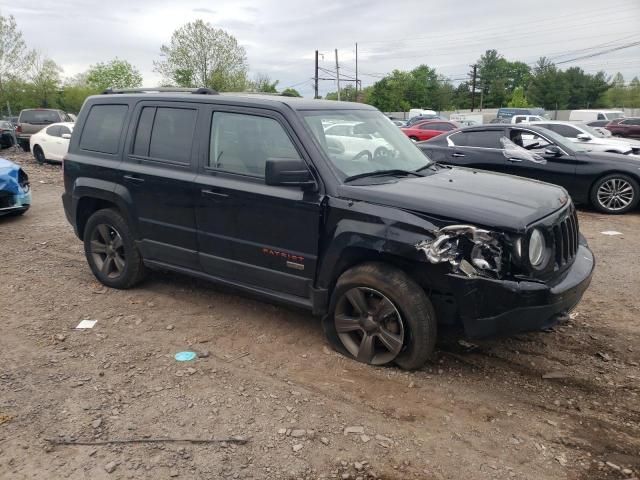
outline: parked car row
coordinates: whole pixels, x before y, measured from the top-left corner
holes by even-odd
[[[636,208],[640,199],[640,159],[635,156],[591,151],[579,141],[573,142],[553,131],[536,125],[505,125],[499,124],[459,129],[418,144],[419,148],[432,160],[444,164],[498,172],[530,178],[562,186],[566,189],[576,203],[592,205],[601,212],[613,214],[626,213]],[[516,196],[512,202],[519,202]]]

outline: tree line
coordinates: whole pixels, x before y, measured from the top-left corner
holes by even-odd
[[[77,114],[87,96],[99,93],[108,88],[120,89],[142,87],[143,78],[138,69],[126,60],[117,58],[91,65],[85,72],[69,77],[64,77],[63,69],[52,59],[37,51],[29,48],[13,16],[0,16],[0,113],[7,116],[10,110],[15,116],[22,108],[58,108]],[[200,19],[176,29],[169,43],[160,47],[160,60],[154,62],[154,70],[163,76],[163,86],[192,87],[206,87],[221,91],[245,91],[250,90],[268,93],[281,93],[291,96],[301,96],[295,89],[289,88],[279,91],[278,83],[265,74],[257,74],[253,79],[249,78],[249,70],[245,51],[235,38],[223,30],[217,29]]]
[[[640,82],[636,76],[628,84],[620,73],[611,78],[603,71],[590,75],[577,66],[562,70],[543,56],[533,67],[519,61],[509,61],[495,50],[487,50],[476,62],[477,70],[474,106],[487,108],[536,106],[550,110],[607,107],[640,107]],[[15,115],[23,108],[43,107],[60,108],[69,112],[78,112],[87,96],[98,93],[108,88],[133,88],[141,86],[143,80],[139,70],[124,59],[116,58],[91,65],[86,71],[71,77],[65,77],[63,70],[54,60],[28,47],[13,16],[0,16],[0,112],[7,115],[9,107]],[[154,62],[154,71],[162,76],[163,86],[206,87],[221,91],[252,91],[300,96],[295,89],[289,88],[279,91],[278,81],[260,73],[250,79],[246,51],[232,35],[199,19],[175,29],[167,44],[160,45],[160,58]],[[366,102],[383,111],[406,111],[412,108],[429,108],[439,111],[471,108],[472,99],[472,79],[456,84],[429,65],[420,65],[409,71],[395,70],[370,86],[358,91],[351,84],[341,90],[341,100]],[[331,92],[325,98],[337,100],[337,92]]]
[[[491,108],[508,107],[541,107],[548,110],[609,107],[614,108],[627,107],[640,108],[640,81],[636,75],[628,84],[620,72],[610,78],[603,70],[590,75],[577,66],[562,70],[543,56],[532,68],[524,62],[507,60],[495,50],[487,50],[476,63],[475,107]],[[361,101],[372,105],[383,111],[392,112],[407,111],[411,108],[428,108],[438,111],[469,109],[472,103],[472,79],[454,85],[452,81],[427,65],[421,65],[409,71],[395,70],[370,86],[366,87],[356,95],[355,88],[350,85],[341,90],[341,99],[349,101]],[[337,99],[337,92],[327,94],[326,99]]]

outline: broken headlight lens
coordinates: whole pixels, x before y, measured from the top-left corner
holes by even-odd
[[[531,234],[529,238],[529,261],[532,266],[536,268],[542,268],[545,258],[546,246],[544,236],[539,229],[534,229]]]

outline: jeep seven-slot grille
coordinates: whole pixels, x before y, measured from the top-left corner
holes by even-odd
[[[579,228],[576,210],[572,207],[570,214],[559,223],[553,226],[554,245],[556,265],[560,268],[572,261],[576,254],[579,244]]]

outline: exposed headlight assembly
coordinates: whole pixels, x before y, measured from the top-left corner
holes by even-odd
[[[452,225],[436,230],[434,239],[421,241],[416,245],[417,249],[424,252],[429,262],[435,264],[449,262],[456,272],[460,271],[470,276],[478,273],[478,270],[492,272],[499,275],[502,268],[502,247],[499,234],[469,225]]]

